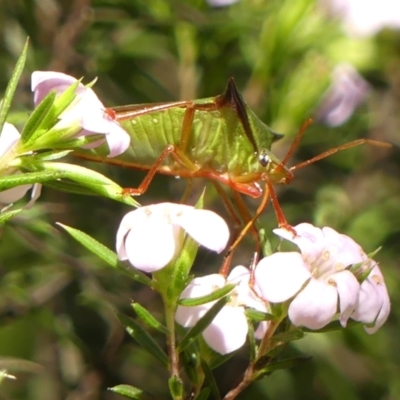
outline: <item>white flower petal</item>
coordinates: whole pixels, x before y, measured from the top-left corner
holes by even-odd
[[[371,271],[368,277],[362,282],[358,302],[356,309],[351,317],[354,320],[369,324],[375,323],[374,327],[365,327],[365,330],[369,333],[374,333],[381,327],[388,317],[390,310],[390,301],[387,290],[382,273],[377,265],[376,265]]]
[[[110,121],[109,125],[110,127],[109,133],[106,136],[107,143],[109,148],[109,153],[108,157],[115,157],[125,152],[128,148],[131,142],[131,138],[129,134],[123,129],[121,125],[120,125],[114,121]]]
[[[336,274],[332,274],[329,279],[334,281],[336,285],[337,290],[339,297],[340,322],[343,327],[345,327],[348,319],[351,315],[356,307],[359,295],[360,289],[360,284],[352,273],[348,270],[344,270]]]
[[[309,263],[313,263],[321,254],[323,250],[324,246],[324,240],[322,232],[320,228],[317,228],[310,224],[306,223],[302,223],[294,227],[295,232],[296,231],[297,235],[293,237],[293,233],[285,229],[280,228],[278,229],[274,229],[273,232],[279,236],[296,244],[300,249],[304,259]]]
[[[257,286],[259,289],[262,297],[270,302],[277,303],[285,301],[294,296],[311,276],[311,272],[307,269],[307,265],[300,254],[296,252],[289,252],[285,253],[275,253],[270,256],[263,258],[258,264],[255,270],[255,278]]]
[[[113,157],[122,153],[129,147],[130,141],[130,136],[120,125],[117,121],[113,120],[107,113],[103,104],[92,89],[84,87],[80,82],[76,91],[77,96],[73,102],[60,116],[60,120],[57,124],[57,128],[62,129],[74,124],[78,124],[84,129],[78,136],[89,135],[94,133],[105,134],[110,151],[109,157]],[[69,86],[77,81],[76,79],[63,73],[53,72],[36,71],[32,75],[32,89],[34,92],[34,100],[36,105],[52,90],[61,93],[66,90]],[[92,142],[91,147],[95,146]]]
[[[112,121],[106,112],[105,107],[91,88],[87,88],[85,92],[82,96],[80,100],[79,107],[85,111],[82,116],[81,120],[81,124],[82,128],[88,131],[105,134],[108,134],[110,131],[109,125]]]
[[[382,306],[377,316],[375,321],[375,325],[372,327],[364,326],[365,331],[370,334],[372,334],[376,332],[386,321],[390,313],[390,299],[385,286],[384,291],[383,289],[381,293],[382,301]]]
[[[238,305],[248,307],[263,312],[267,312],[267,307],[265,303],[260,298],[256,296],[254,292],[260,293],[260,290],[254,281],[252,289],[249,285],[251,274],[249,269],[243,266],[237,266],[232,269],[227,279],[227,283],[233,283],[238,285],[234,288],[235,298],[235,303]]]
[[[125,244],[125,240],[127,233],[137,225],[141,224],[147,219],[147,215],[144,207],[142,207],[137,209],[126,214],[123,218],[120,224],[119,228],[117,232],[116,245],[116,249],[118,256],[119,260],[126,260],[128,257],[126,253]]]
[[[224,355],[225,354],[233,352],[243,346],[246,340],[248,329],[247,320],[244,313],[244,309],[241,307],[237,307],[225,306],[218,314],[210,325],[203,331],[203,336],[208,345],[217,352]]]
[[[370,0],[330,0],[330,4],[333,10],[343,21],[345,29],[349,35],[363,37],[367,37],[375,34],[385,27],[400,29],[400,23],[399,2],[391,0],[382,0],[378,1]]]
[[[311,279],[307,286],[299,293],[291,303],[289,307],[288,314],[289,318],[294,325],[299,326],[304,326],[310,329],[320,329],[332,321],[337,309],[337,299],[338,297],[336,289],[332,286],[324,283],[315,279]]]
[[[35,91],[39,85],[45,83],[47,84],[52,83],[52,86],[58,86],[62,85],[69,86],[78,80],[73,77],[68,75],[60,72],[52,71],[34,71],[31,76],[31,91]]]
[[[57,92],[57,93],[61,93],[74,83],[77,82],[77,79],[63,73],[51,71],[36,71],[32,73],[31,80],[31,87],[34,92],[34,102],[37,106],[49,92],[53,90]],[[82,84],[78,84],[77,93],[86,90]]]
[[[145,272],[154,272],[166,266],[171,261],[175,254],[176,246],[174,235],[173,228],[170,224],[159,221],[155,221],[149,220],[142,224],[136,225],[135,228],[129,231],[125,239],[125,251],[131,264],[135,267]]]
[[[351,64],[340,64],[333,70],[333,77],[331,85],[328,89],[323,98],[322,103],[317,112],[317,119],[324,122],[327,126],[339,126],[346,122],[353,114],[355,109],[365,101],[370,88],[368,83],[357,71]]]
[[[225,285],[225,278],[219,274],[212,274],[207,276],[196,278],[192,280],[182,293],[180,297],[181,299],[188,298],[193,298],[205,296],[222,287]],[[191,327],[195,325],[202,316],[211,308],[215,301],[198,306],[190,307],[182,306],[178,306],[175,318],[179,324],[185,327]]]
[[[26,185],[22,185],[5,190],[1,192],[0,193],[0,203],[4,204],[8,204],[16,202],[24,196],[28,190],[32,188],[32,187],[31,183]]]
[[[231,283],[240,283],[244,281],[248,284],[250,277],[250,270],[244,266],[240,265],[235,267],[234,267],[230,272],[227,278],[227,280]]]
[[[16,128],[15,127],[15,126],[9,123],[5,122],[0,136],[0,158],[10,151],[13,146],[18,142],[20,138],[20,134]]]
[[[225,221],[218,215],[210,210],[197,209],[193,209],[183,212],[176,221],[192,238],[202,245],[213,251],[220,252],[225,248],[229,238],[229,229]]]
[[[37,183],[33,185],[33,186],[31,194],[31,198],[30,200],[25,207],[26,209],[30,209],[36,202],[39,197],[40,197],[42,189],[42,184]]]
[[[332,264],[340,264],[345,267],[354,264],[362,262],[367,260],[368,258],[360,246],[352,239],[346,235],[340,234],[331,228],[325,226],[322,230],[325,240],[325,248],[330,254]]]
[[[254,333],[255,338],[261,340],[265,335],[267,331],[268,327],[270,323],[269,321],[263,321],[261,322],[260,322],[257,328]]]

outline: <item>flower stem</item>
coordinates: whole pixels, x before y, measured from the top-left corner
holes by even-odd
[[[252,361],[250,363],[244,373],[242,381],[234,388],[227,393],[223,399],[224,400],[231,400],[235,399],[238,395],[252,383],[257,376],[259,372],[255,368],[260,358],[267,354],[272,348],[276,347],[275,343],[272,347],[270,340],[279,325],[282,320],[277,320],[275,321],[271,321],[268,327],[267,331],[262,340],[258,349],[256,358]]]
[[[171,377],[175,377],[180,381],[179,370],[179,355],[177,351],[176,342],[175,320],[174,317],[175,313],[176,305],[170,303],[168,298],[163,296],[166,324],[169,333],[167,334],[166,343],[167,341],[168,354],[170,362],[169,368]],[[183,400],[183,397],[179,395],[180,396],[174,396],[174,400]]]

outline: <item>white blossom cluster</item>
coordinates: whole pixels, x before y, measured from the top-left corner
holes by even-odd
[[[243,266],[236,266],[227,277],[215,274],[193,279],[182,293],[181,298],[195,298],[207,295],[229,283],[236,284],[227,303],[203,333],[203,337],[210,347],[221,354],[229,353],[239,348],[245,343],[248,330],[248,323],[245,313],[246,307],[270,314],[271,304],[288,303],[288,317],[293,325],[316,330],[337,319],[344,328],[350,319],[364,323],[367,333],[374,333],[386,320],[390,310],[390,302],[383,276],[376,262],[368,257],[359,245],[350,238],[327,227],[321,229],[305,223],[293,227],[297,234],[281,229],[273,231],[280,237],[297,245],[299,251],[275,253],[260,260],[254,270],[254,282],[250,283],[252,271]],[[202,245],[214,251],[221,252],[229,239],[229,232],[225,222],[216,213],[183,205],[164,203],[142,207],[129,213],[123,219],[117,235],[117,251],[120,259],[129,261],[133,266],[146,272],[153,272],[163,268],[172,261],[182,247],[184,231]],[[216,301],[197,306],[178,306],[175,320],[184,327],[193,327]],[[263,321],[255,332],[255,336],[261,339],[268,328],[268,321]]]

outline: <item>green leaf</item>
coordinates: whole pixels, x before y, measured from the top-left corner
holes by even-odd
[[[25,65],[27,55],[29,39],[26,40],[22,53],[17,62],[14,70],[11,77],[6,89],[4,97],[0,105],[0,132],[1,132],[9,110],[11,105],[12,100],[16,90],[17,86]]]
[[[279,333],[275,335],[270,339],[272,343],[275,343],[279,342],[286,343],[294,340],[298,340],[303,338],[304,337],[304,333],[303,328],[296,328],[296,329],[285,332]]]
[[[57,94],[51,111],[46,117],[43,121],[43,129],[49,129],[54,126],[54,125],[58,120],[63,111],[65,111],[69,105],[73,102],[76,97],[76,93],[75,92],[80,82],[79,80],[71,85],[64,91],[60,94]]]
[[[193,343],[196,339],[213,320],[215,317],[226,304],[228,300],[227,296],[215,303],[197,323],[188,331],[178,346],[178,351],[180,352],[184,350],[188,346]]]
[[[183,383],[180,377],[175,375],[169,378],[168,383],[171,395],[173,399],[182,399],[183,397],[184,390]]]
[[[83,186],[77,183],[65,180],[60,180],[56,181],[50,181],[45,184],[46,186],[50,188],[68,193],[76,194],[80,195],[89,196],[98,196],[98,193],[95,192],[91,189]]]
[[[209,366],[203,359],[201,364],[205,375],[206,381],[210,390],[213,395],[213,399],[217,400],[221,399],[221,396],[218,389],[218,386],[213,375]]]
[[[255,375],[255,379],[259,379],[267,375],[269,375],[273,372],[277,370],[287,369],[296,367],[305,363],[306,362],[310,361],[312,357],[297,357],[295,358],[289,358],[280,360],[276,362],[273,362],[268,365],[264,367],[259,369]],[[269,357],[264,358],[267,360]]]
[[[250,354],[250,359],[252,362],[256,359],[257,351],[256,339],[255,338],[253,322],[252,324],[251,320],[247,319],[248,329],[248,334],[247,334],[249,346]]]
[[[15,209],[17,210],[6,211],[1,213],[0,216],[0,225],[2,225],[4,224],[10,219],[22,211],[24,209]]]
[[[140,399],[143,393],[143,390],[137,388],[126,384],[121,384],[114,387],[107,389],[113,392],[132,399]]]
[[[138,303],[132,303],[131,305],[136,314],[141,320],[144,323],[148,326],[162,333],[167,334],[169,333],[168,329],[155,318],[148,310],[143,307]]]
[[[194,298],[190,298],[180,299],[178,304],[180,305],[189,307],[196,306],[211,302],[219,299],[225,296],[231,292],[236,286],[236,284],[226,284],[226,285],[219,289],[217,289],[208,295]]]
[[[50,151],[43,152],[41,153],[35,154],[34,158],[35,160],[46,161],[52,161],[66,156],[72,152],[74,150],[52,150]]]
[[[215,352],[215,353],[212,359],[209,363],[209,366],[211,370],[212,370],[222,365],[232,358],[234,356],[235,352],[234,352],[224,355],[219,354]]]
[[[188,276],[192,267],[198,251],[199,244],[187,234],[185,238],[184,244],[178,257],[173,266],[169,279],[169,283],[170,284],[166,285],[167,291],[167,297],[171,300],[176,304],[182,292],[187,284]]]
[[[194,400],[207,400],[209,397],[211,393],[211,389],[207,387],[205,388],[203,388],[200,393],[196,396]]]
[[[41,162],[33,158],[31,159],[25,158],[21,160],[22,166],[30,169],[51,171],[53,172],[62,173],[64,178],[67,178],[88,188],[98,195],[104,196],[133,206],[138,207],[139,203],[131,197],[123,194],[123,189],[113,181],[101,174],[97,172],[87,168],[72,164],[56,162]]]
[[[85,247],[94,254],[98,256],[109,265],[112,267],[120,270],[135,280],[148,286],[152,286],[152,281],[145,275],[139,271],[134,270],[133,268],[127,267],[122,263],[119,262],[116,254],[105,246],[94,239],[90,236],[83,232],[74,228],[70,227],[60,223],[56,224],[61,227],[67,231],[71,236]]]
[[[30,141],[34,143],[35,139],[43,134],[43,129],[40,129],[43,119],[48,115],[56,97],[56,93],[52,90],[41,102],[36,108],[33,112],[30,117],[27,121],[22,131],[21,136],[21,140],[24,145],[28,145]]]
[[[245,313],[246,316],[253,322],[257,322],[273,320],[274,318],[274,316],[272,314],[266,313],[250,308],[246,308]]]
[[[44,183],[53,180],[58,179],[63,177],[62,171],[58,172],[46,171],[41,171],[39,172],[30,172],[21,174],[17,174],[6,176],[0,177],[0,191],[12,188],[18,186],[27,184]]]
[[[199,371],[200,365],[199,366],[200,359],[198,354],[200,353],[199,349],[196,343],[189,348],[182,352],[180,356],[180,364],[183,369],[185,374],[191,383],[193,387],[198,387],[203,382],[204,378],[203,374]],[[178,327],[179,331],[183,332],[183,328]]]
[[[167,367],[169,363],[168,357],[165,353],[155,341],[136,321],[129,317],[119,313],[117,315],[119,319],[122,324],[126,329],[130,336],[136,340],[139,344],[165,366]]]

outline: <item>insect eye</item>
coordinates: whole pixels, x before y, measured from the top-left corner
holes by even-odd
[[[259,155],[259,164],[260,162],[261,166],[265,167],[272,161],[266,152],[261,152]]]

